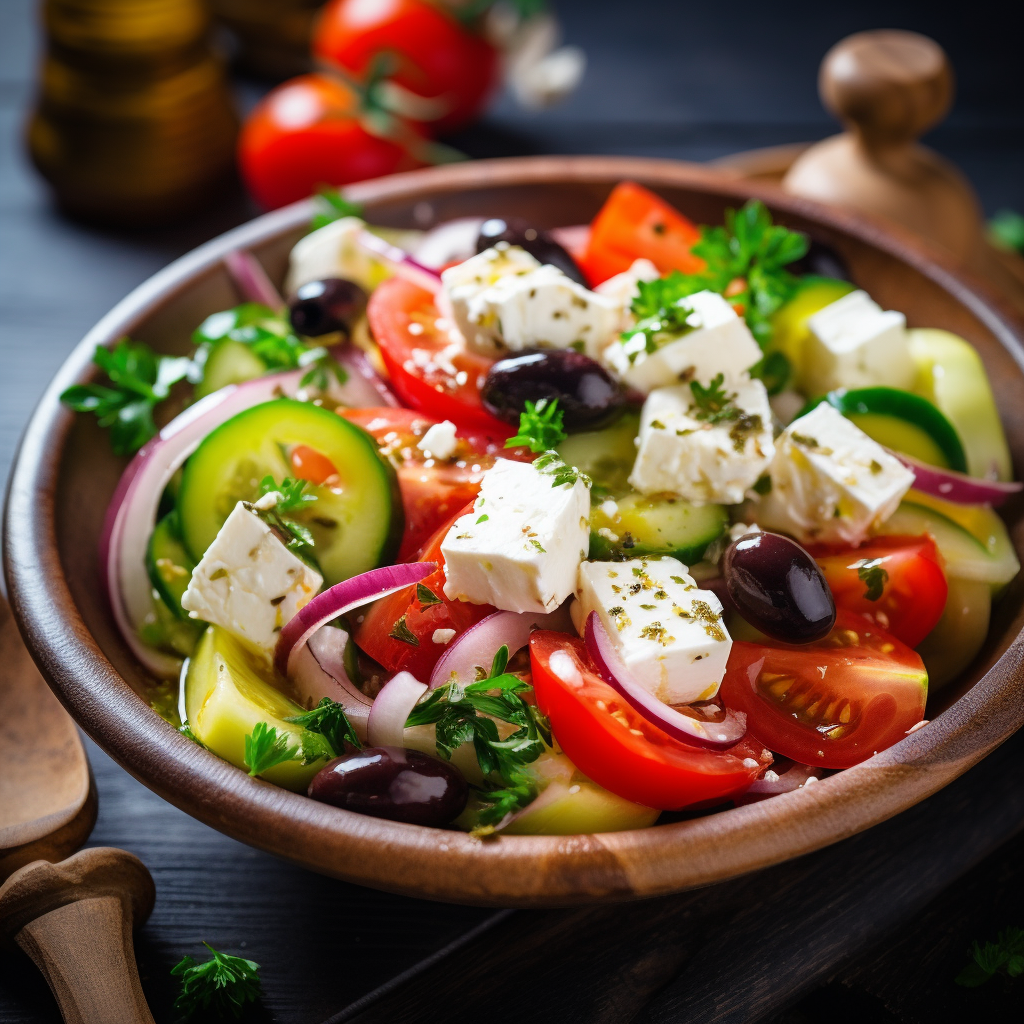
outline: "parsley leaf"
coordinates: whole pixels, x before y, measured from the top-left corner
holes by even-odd
[[[306,525],[283,513],[303,511],[318,500],[316,495],[304,493],[309,482],[286,477],[279,483],[269,474],[260,481],[259,494],[261,498],[269,494],[277,494],[277,501],[273,506],[265,509],[252,506],[252,510],[269,526],[281,534],[287,548],[297,555],[315,564],[315,538]]]
[[[737,419],[741,412],[734,402],[736,395],[727,393],[724,387],[724,374],[718,373],[705,388],[696,380],[690,382],[695,418],[711,424]]]
[[[256,777],[279,764],[294,758],[299,752],[298,745],[288,746],[289,735],[279,736],[276,727],[269,727],[266,722],[259,722],[245,738],[244,762],[251,776]]]
[[[391,638],[415,647],[419,647],[419,640],[407,625],[405,613],[404,613],[394,625],[388,636]]]
[[[416,588],[417,599],[421,607],[427,607],[442,603],[440,598],[432,591],[422,583],[417,583]]]
[[[588,488],[592,486],[592,481],[590,477],[575,467],[567,465],[556,451],[547,451],[533,462],[533,466],[539,471],[551,473],[553,476],[552,487],[563,485],[573,486],[580,479]]]
[[[317,193],[316,204],[317,208],[311,222],[311,230],[316,230],[343,218],[353,216],[362,218],[364,211],[362,204],[352,202],[344,198],[338,190],[330,188],[323,188]]]
[[[871,601],[877,601],[881,598],[885,586],[889,578],[889,574],[882,566],[882,558],[860,560],[856,565],[858,577],[867,586],[863,597]]]
[[[159,356],[145,344],[122,338],[112,351],[98,345],[92,360],[107,376],[108,384],[72,385],[61,394],[61,401],[75,411],[95,413],[100,427],[111,429],[111,446],[116,455],[133,454],[157,433],[153,415],[155,407],[169,395],[172,386],[189,376],[194,363],[186,357]]]
[[[362,749],[362,745],[341,704],[334,702],[325,696],[315,708],[301,715],[287,718],[284,721],[300,725],[312,732],[323,736],[329,745],[333,756],[342,756],[350,747],[356,750]]]
[[[204,1011],[203,1019],[210,1020],[210,1015],[241,1019],[245,1004],[256,1001],[261,997],[260,966],[256,962],[218,952],[203,942],[213,955],[209,961],[199,964],[190,956],[186,956],[171,970],[171,974],[181,978],[181,990],[173,1005],[185,1020],[191,1019],[200,1011]]]
[[[305,489],[308,485],[308,481],[301,479],[284,478],[280,483],[276,482],[273,476],[267,475],[261,481],[259,487],[259,493],[261,497],[271,493],[276,493],[278,497],[275,510],[279,512],[300,511],[318,500],[316,495],[305,493]]]
[[[540,453],[554,448],[566,439],[567,435],[563,428],[563,412],[558,407],[558,401],[541,398],[536,403],[526,400],[525,409],[520,415],[519,433],[505,442],[506,449],[524,445],[536,453]]]
[[[989,942],[982,946],[975,940],[972,947],[972,960],[957,976],[955,980],[957,984],[966,987],[976,987],[985,983],[1002,970],[1010,978],[1019,977],[1024,971],[1024,928],[1010,927],[1001,931],[995,943]]]

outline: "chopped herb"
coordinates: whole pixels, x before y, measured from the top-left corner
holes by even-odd
[[[772,484],[771,477],[767,474],[763,474],[753,485],[752,490],[760,496],[764,496],[770,493],[772,489]]]
[[[480,524],[484,522],[489,520],[489,516],[487,514],[483,514],[476,520],[476,524]]]
[[[998,973],[1002,972],[1012,979],[1024,974],[1024,928],[1010,927],[999,932],[996,942],[988,942],[982,947],[976,940],[971,949],[972,961],[955,977],[956,984],[966,987],[977,987],[987,982]]]
[[[205,942],[203,943],[214,956],[200,965],[191,956],[186,956],[171,970],[171,974],[181,978],[181,990],[173,1005],[185,1021],[191,1019],[201,1011],[203,1021],[217,1017],[240,1019],[245,1005],[258,1000],[261,996],[260,967],[256,962],[216,951]]]
[[[735,404],[736,393],[727,393],[724,387],[724,374],[718,373],[705,388],[696,379],[690,382],[693,404],[690,409],[696,408],[694,418],[713,425],[738,419],[742,411]]]
[[[567,465],[556,451],[547,451],[534,461],[533,465],[537,470],[553,474],[552,486],[568,485],[573,486],[578,480],[583,482],[588,488],[592,486],[591,477],[574,467]]]
[[[441,603],[441,599],[432,591],[422,583],[417,583],[416,588],[417,599],[421,607],[427,607]]]
[[[287,548],[297,555],[315,564],[315,539],[308,527],[290,516],[282,514],[289,512],[302,512],[318,500],[316,495],[305,493],[308,482],[287,477],[278,482],[268,474],[259,483],[259,497],[274,493],[278,495],[276,503],[271,508],[261,509],[251,505],[252,510],[269,526],[283,536]]]
[[[388,636],[398,641],[414,646],[419,646],[419,641],[409,628],[406,622],[406,615],[403,614],[389,633]]]
[[[343,197],[338,190],[330,188],[323,188],[318,193],[316,200],[316,210],[311,222],[311,229],[316,230],[343,218],[353,216],[362,218],[364,210],[362,204],[352,202]]]
[[[874,474],[878,474],[882,472],[883,468],[880,463],[876,460],[872,459],[870,463],[870,471]]]
[[[806,449],[811,452],[826,455],[832,454],[832,450],[826,447],[821,447],[816,439],[810,436],[793,432],[790,436],[793,443]]]
[[[881,598],[885,586],[889,578],[887,571],[882,566],[882,558],[862,560],[856,563],[858,578],[867,586],[863,597],[871,601],[877,601]]]
[[[670,576],[670,580],[675,583],[681,585],[685,585],[686,582],[684,578],[679,576],[674,575]]]
[[[285,721],[302,726],[311,732],[322,736],[330,746],[330,756],[341,756],[350,748],[361,749],[362,745],[341,704],[335,702],[325,696],[315,708],[301,715],[286,718]]]
[[[101,428],[111,428],[110,442],[115,455],[133,454],[157,433],[153,415],[155,407],[167,398],[173,385],[189,376],[193,367],[193,361],[184,357],[159,356],[145,344],[122,338],[112,351],[98,345],[92,360],[107,376],[107,384],[72,385],[61,394],[61,401],[75,411],[94,413]]]
[[[546,553],[546,550],[541,544],[538,540],[531,538],[529,542],[538,551],[542,553]]]
[[[245,738],[244,762],[251,776],[256,777],[279,764],[293,759],[299,752],[299,745],[288,746],[289,735],[279,736],[276,727],[269,727],[266,722],[259,722]]]
[[[506,448],[525,446],[535,453],[540,453],[552,449],[565,440],[567,436],[563,428],[563,412],[558,407],[557,399],[551,400],[542,397],[536,403],[526,400],[525,409],[520,415],[519,433],[504,443]]]

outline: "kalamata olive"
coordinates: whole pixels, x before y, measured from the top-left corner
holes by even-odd
[[[612,421],[624,408],[625,396],[610,375],[594,360],[571,349],[553,349],[520,353],[497,361],[489,370],[481,393],[484,405],[494,416],[511,423],[517,423],[527,400],[535,402],[542,398],[557,399],[564,415],[563,424],[567,432],[596,429]]]
[[[810,274],[843,280],[850,280],[850,274],[845,259],[830,246],[812,239],[806,254],[798,260],[787,266],[788,270],[797,275]]]
[[[570,253],[545,230],[535,228],[522,218],[491,218],[484,222],[478,235],[476,251],[481,252],[501,241],[523,248],[541,263],[555,266],[573,280],[586,287],[587,283],[582,272]]]
[[[836,612],[832,594],[815,560],[797,542],[778,534],[761,532],[748,534],[730,544],[723,555],[721,567],[729,596],[739,612],[750,624],[776,640],[794,644],[810,643],[826,636],[834,624]]]
[[[394,747],[371,747],[330,760],[315,776],[308,787],[308,794],[311,798],[356,812],[403,822],[439,827],[448,823],[464,810],[468,797],[468,787],[464,778],[453,765],[418,751]]]
[[[359,285],[346,279],[336,278],[327,278],[306,283],[297,290],[290,306],[290,320],[294,331],[307,336],[314,337],[340,331],[348,334],[355,322],[366,308],[367,295]]]

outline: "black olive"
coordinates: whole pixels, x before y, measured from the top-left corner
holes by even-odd
[[[811,643],[828,635],[835,621],[836,613],[833,597],[816,561],[794,540],[775,533],[761,532],[748,534],[729,545],[722,558],[722,571],[729,597],[743,618],[760,631],[779,641],[795,644]]]
[[[511,423],[517,423],[527,400],[535,402],[542,398],[557,399],[564,415],[563,424],[567,432],[596,429],[609,423],[625,408],[626,399],[620,388],[603,367],[587,356],[569,348],[525,352],[499,360],[489,369],[482,391],[483,404],[494,416]]]
[[[844,258],[830,246],[812,239],[806,254],[794,263],[787,265],[787,270],[798,275],[810,274],[847,281],[851,280],[849,270]]]
[[[296,292],[290,306],[290,321],[294,331],[306,336],[315,337],[340,331],[349,334],[357,319],[361,316],[367,305],[367,295],[359,285],[346,279],[336,278],[328,278],[303,284]]]
[[[507,217],[488,219],[481,227],[477,240],[476,251],[481,252],[501,241],[523,248],[543,264],[553,265],[579,284],[587,286],[585,277],[570,253],[545,230],[532,227],[524,219]]]
[[[371,747],[331,760],[317,773],[307,789],[311,798],[356,812],[402,822],[438,827],[448,824],[464,810],[468,797],[468,786],[460,772],[452,765],[418,751],[394,747]]]

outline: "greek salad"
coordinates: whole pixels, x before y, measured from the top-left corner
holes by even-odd
[[[1020,567],[997,506],[1014,492],[1009,453],[982,361],[969,343],[939,326],[918,329],[854,284],[836,252],[776,223],[759,201],[727,212],[724,225],[699,227],[646,188],[620,183],[591,224],[548,231],[512,218],[460,219],[421,233],[372,227],[340,195],[325,195],[314,227],[292,249],[283,300],[249,252],[235,251],[224,262],[244,301],[201,322],[191,356],[161,356],[129,338],[95,356],[107,380],[68,389],[64,402],[98,417],[118,454],[133,454],[108,511],[99,560],[117,627],[153,679],[151,703],[189,738],[252,775],[332,805],[408,823],[500,834],[576,834],[627,829],[785,793],[868,759],[923,726],[928,692],[946,686],[972,662],[987,637],[991,606]]]

